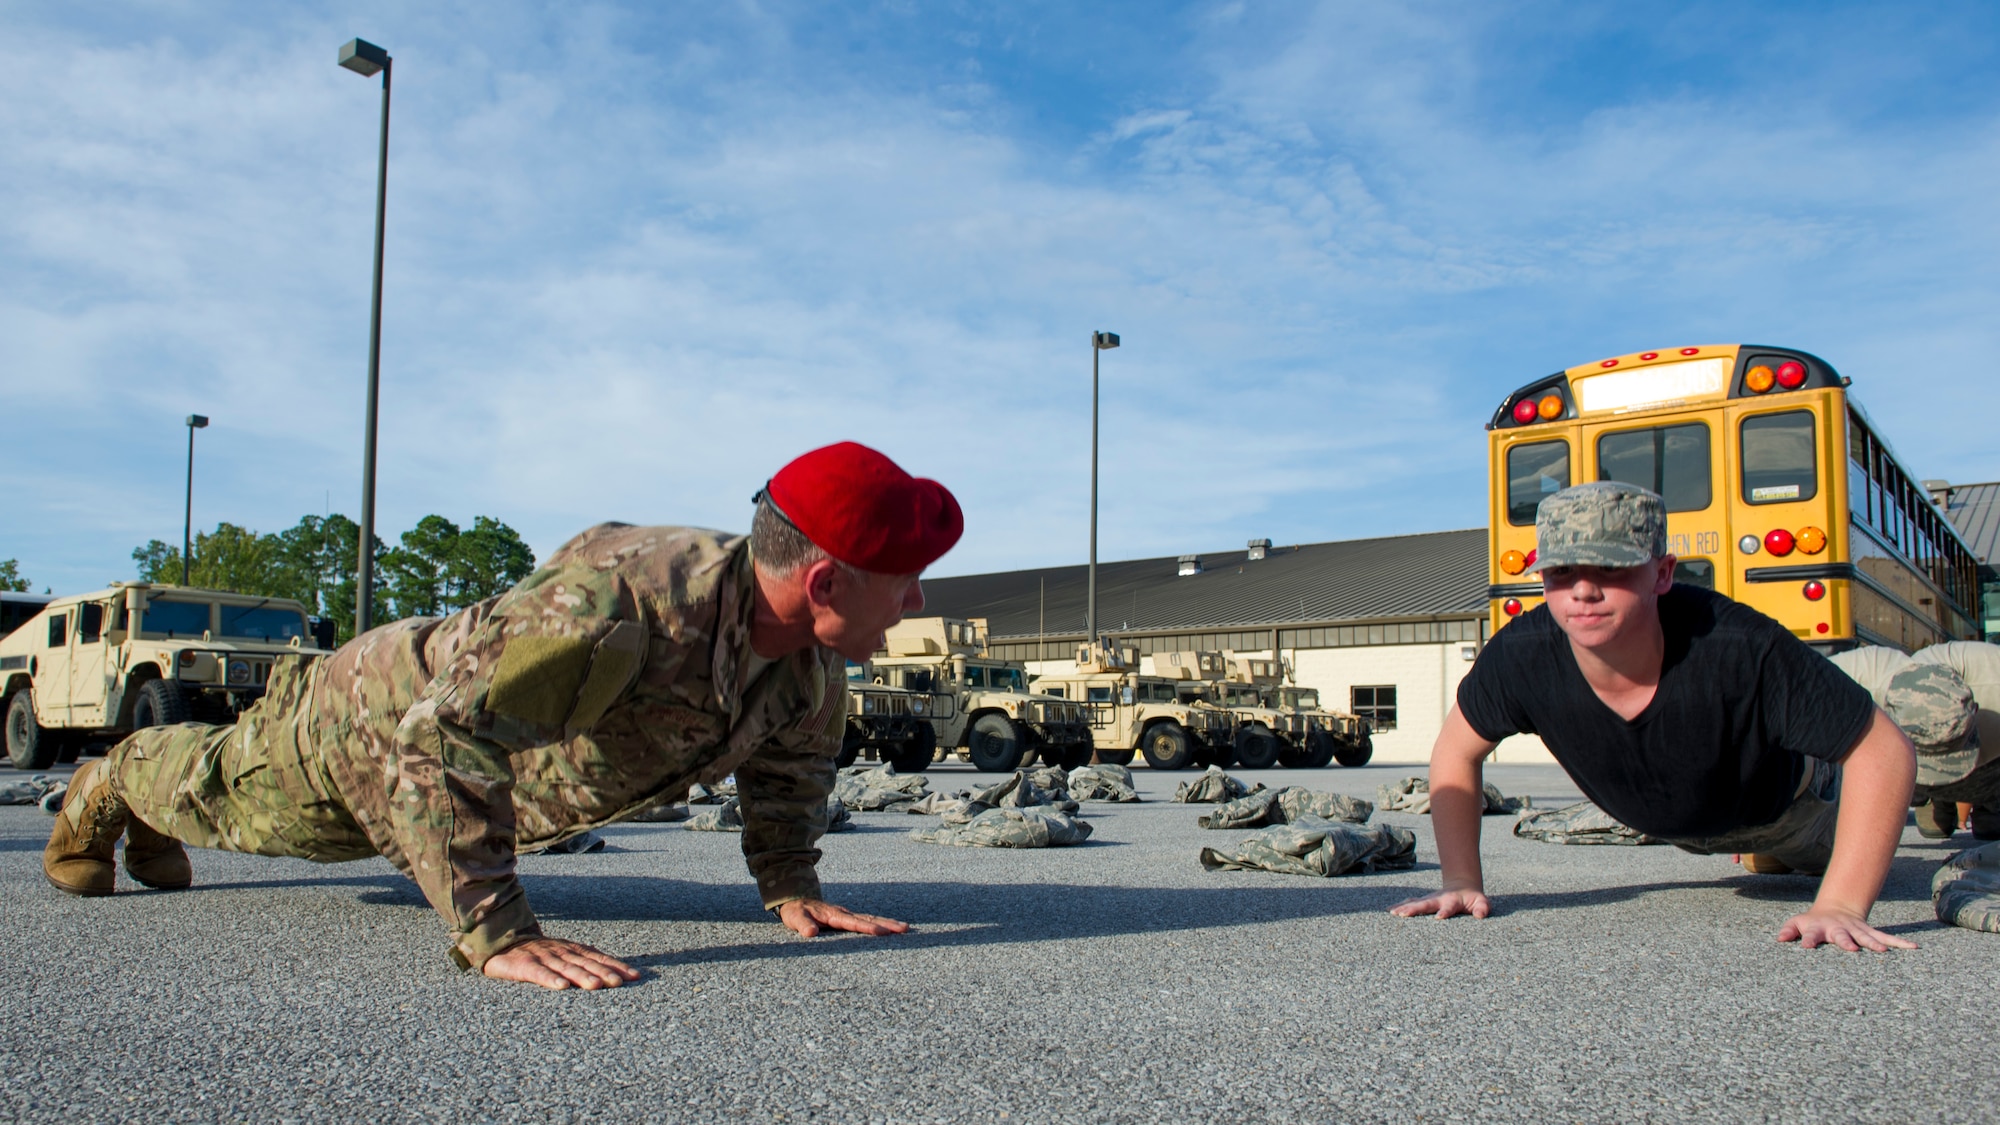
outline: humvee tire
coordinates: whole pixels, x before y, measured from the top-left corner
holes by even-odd
[[[1234,749],[1235,764],[1246,769],[1267,769],[1279,760],[1281,744],[1275,734],[1261,723],[1245,723],[1236,733]]]
[[[133,716],[133,729],[176,724],[191,721],[193,717],[193,709],[184,691],[179,684],[163,679],[154,679],[144,684],[134,705]]]
[[[1341,744],[1335,749],[1334,758],[1344,767],[1358,767],[1366,764],[1372,756],[1372,738],[1369,732],[1364,729],[1357,744]]]
[[[1315,728],[1308,731],[1306,739],[1306,748],[1302,767],[1314,769],[1326,767],[1333,761],[1338,747],[1335,738],[1326,730]]]
[[[1066,771],[1074,770],[1090,764],[1095,749],[1090,741],[1085,741],[1071,746],[1064,752],[1058,765]],[[1129,749],[1125,752],[1128,762],[1132,753]]]
[[[923,772],[933,763],[936,750],[936,728],[928,721],[916,723],[916,734],[894,753],[885,755],[888,763],[896,773],[902,774]]]
[[[855,735],[851,730],[843,735],[841,748],[836,759],[836,765],[838,769],[845,769],[854,764],[860,753],[862,738]]]
[[[1307,768],[1310,755],[1310,745],[1313,735],[1311,731],[1306,736],[1307,746],[1300,746],[1287,742],[1281,744],[1278,761],[1281,767],[1289,769]]]
[[[987,714],[976,719],[966,737],[967,747],[971,763],[975,769],[985,772],[1011,772],[1019,767],[1024,753],[1024,740],[1012,721],[1002,714]]]
[[[1150,767],[1159,770],[1179,770],[1192,766],[1195,758],[1195,747],[1192,737],[1178,723],[1168,720],[1148,728],[1142,738],[1141,751]]]
[[[23,689],[13,696],[6,714],[5,739],[11,762],[16,769],[45,770],[54,764],[59,753],[61,740],[58,733],[40,727],[33,712],[32,689]]]
[[[1095,764],[1125,766],[1129,766],[1136,754],[1136,750],[1129,748],[1123,749],[1099,749],[1095,751],[1092,760]]]

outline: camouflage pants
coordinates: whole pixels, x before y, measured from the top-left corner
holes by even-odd
[[[308,702],[314,670],[301,660],[280,660],[274,668],[265,696],[229,726],[189,723],[139,730],[112,748],[101,768],[110,787],[142,822],[187,845],[247,853],[341,863],[379,854],[338,795],[311,731]]]
[[[1937,786],[1918,786],[1913,799],[1919,802],[1932,799],[1968,803],[1982,809],[2000,809],[2000,760],[1994,760],[1957,781]]]
[[[1719,836],[1703,838],[1666,838],[1668,842],[1695,854],[1754,853],[1774,857],[1797,871],[1812,875],[1823,875],[1833,852],[1841,776],[1840,767],[1817,759],[1808,759],[1808,772],[1800,791],[1782,815],[1770,824],[1743,828]]]

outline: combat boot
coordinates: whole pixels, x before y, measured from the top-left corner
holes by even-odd
[[[1915,808],[1915,822],[1921,836],[1928,839],[1947,839],[1955,833],[1960,825],[1956,803],[1933,799]]]
[[[129,809],[103,780],[102,759],[85,764],[76,771],[57,816],[55,827],[44,853],[44,878],[56,889],[78,896],[95,897],[113,894],[116,878],[115,847],[130,818]]]
[[[152,889],[169,891],[189,888],[192,882],[192,868],[188,854],[180,842],[154,829],[136,816],[131,816],[127,824],[124,853],[125,870],[134,880]]]
[[[1755,853],[1742,853],[1739,861],[1746,871],[1758,874],[1772,874],[1776,875],[1793,873],[1795,869],[1781,860],[1771,855]]]
[[[1969,818],[1969,825],[1975,838],[1982,841],[2000,840],[2000,809],[1983,806],[1973,806]]]

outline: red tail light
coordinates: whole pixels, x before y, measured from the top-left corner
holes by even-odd
[[[1772,555],[1782,557],[1790,554],[1794,548],[1795,542],[1794,537],[1790,531],[1781,528],[1773,530],[1766,534],[1764,541],[1765,547]]]
[[[1504,602],[1502,608],[1504,613],[1510,617],[1517,616],[1522,612],[1523,606],[1519,599],[1510,598]]]
[[[1525,556],[1524,568],[1533,566],[1537,558],[1537,549],[1531,549]]]
[[[1779,365],[1775,372],[1775,377],[1778,384],[1786,389],[1796,389],[1804,384],[1806,377],[1806,371],[1802,364],[1796,361],[1788,361]]]
[[[1810,601],[1819,601],[1825,597],[1826,589],[1822,582],[1815,580],[1804,583],[1803,590],[1804,597]]]
[[[1536,419],[1538,407],[1534,400],[1525,398],[1515,404],[1512,411],[1515,422],[1523,425],[1531,423]]]

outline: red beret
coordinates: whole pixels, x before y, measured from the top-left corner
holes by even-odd
[[[836,559],[869,572],[898,575],[920,572],[948,551],[963,534],[963,515],[953,495],[937,481],[912,477],[882,453],[854,442],[842,442],[806,453],[783,467],[767,484],[763,495],[809,540]]]

